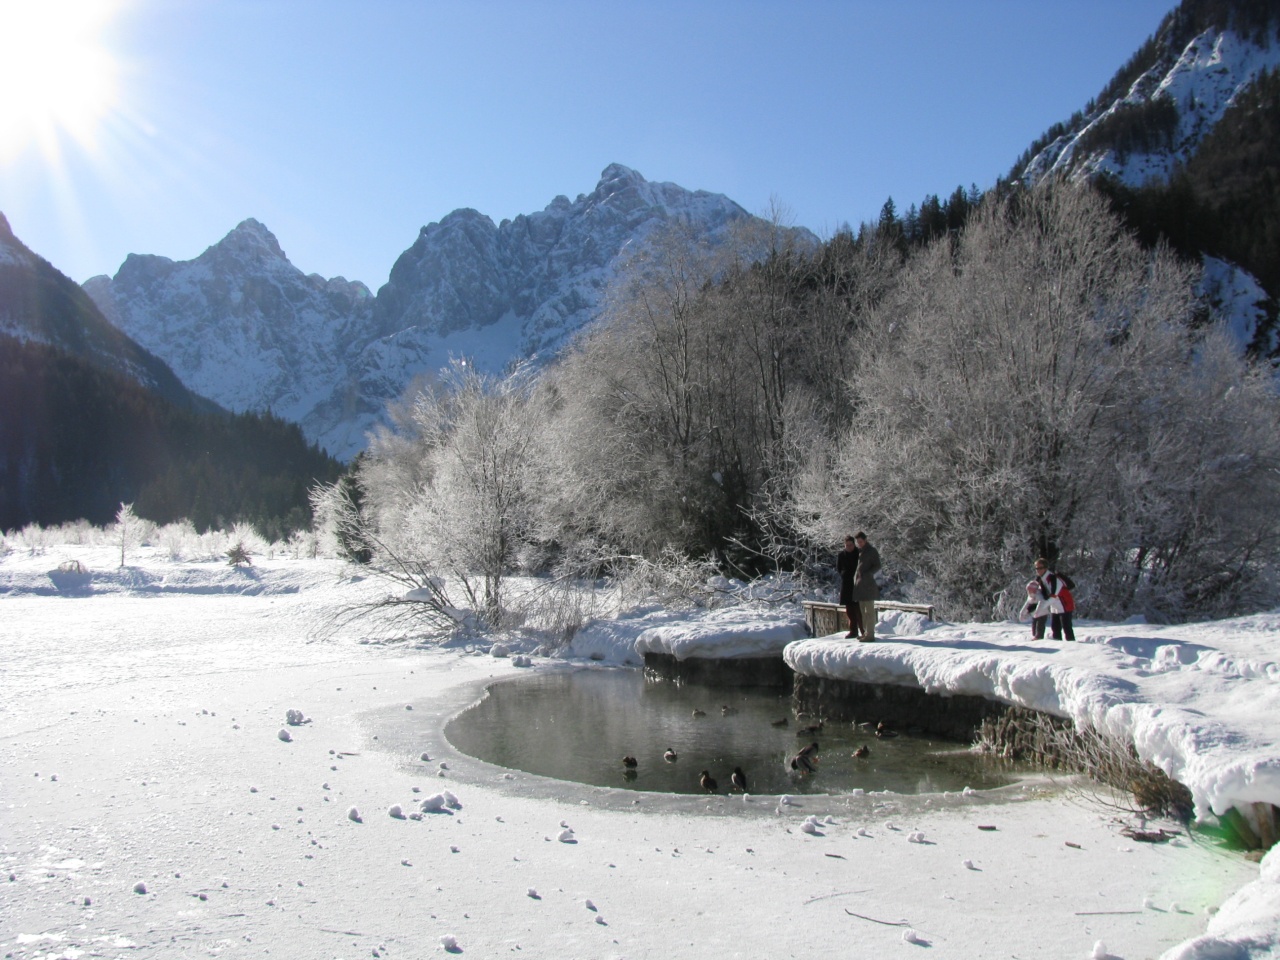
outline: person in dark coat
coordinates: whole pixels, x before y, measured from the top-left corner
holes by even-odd
[[[853,598],[860,604],[861,630],[860,642],[874,642],[876,619],[875,602],[879,595],[879,588],[874,575],[881,569],[880,557],[875,547],[869,543],[865,533],[860,531],[855,536],[855,545],[858,552],[858,559],[854,576]]]
[[[854,599],[854,577],[856,573],[859,554],[855,544],[854,537],[850,535],[845,538],[843,550],[837,554],[836,567],[841,577],[840,602],[845,608],[849,624],[848,638],[857,637],[861,632],[860,604]]]

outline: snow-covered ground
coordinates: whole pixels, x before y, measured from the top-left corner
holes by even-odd
[[[1159,844],[1137,842],[1120,833],[1134,818],[1079,781],[1049,781],[984,793],[794,798],[656,795],[551,782],[458,755],[439,732],[488,682],[520,674],[515,658],[490,656],[485,645],[386,643],[354,626],[336,634],[322,629],[333,611],[384,588],[329,560],[262,560],[237,571],[224,562],[178,563],[138,550],[124,571],[110,549],[67,547],[0,557],[0,955],[15,958],[266,956],[297,958],[414,957],[440,954],[578,957],[889,957],[933,947],[953,957],[1236,957],[1280,955],[1280,857],[1254,864],[1193,833]],[[881,623],[882,644],[800,641],[786,649],[792,663],[837,674],[998,695],[1133,733],[1153,758],[1180,769],[1204,810],[1228,798],[1275,800],[1276,615],[1174,628],[1081,622],[1076,645],[1031,642],[1019,624],[933,626],[904,618]],[[651,613],[647,619],[587,627],[574,646],[583,656],[632,661],[642,633],[648,648],[707,651],[718,631],[712,621]],[[754,621],[760,644],[776,644],[787,623],[766,614],[745,622],[738,610],[719,631],[741,656]],[[57,596],[46,572],[73,557],[96,572],[91,593]],[[535,656],[532,670],[565,668]]]

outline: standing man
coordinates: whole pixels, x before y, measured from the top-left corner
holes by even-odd
[[[877,619],[875,602],[879,595],[879,589],[874,575],[880,570],[881,564],[878,552],[868,541],[864,532],[859,531],[855,536],[855,544],[858,554],[858,559],[854,577],[853,597],[859,603],[862,629],[860,642],[872,642],[875,638],[875,627]]]
[[[857,637],[861,631],[860,607],[854,596],[854,582],[859,556],[853,536],[846,536],[843,550],[837,555],[836,566],[841,578],[840,602],[845,608],[849,624],[849,631],[845,637],[851,639]]]

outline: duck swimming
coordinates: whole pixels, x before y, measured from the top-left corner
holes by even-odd
[[[623,757],[622,760],[624,767],[631,768],[635,768],[639,765],[637,759],[633,756],[628,755]]]
[[[852,757],[862,759],[868,758],[870,754],[869,748],[864,744],[853,751]]]
[[[677,755],[673,748],[668,748],[663,755],[663,759],[667,762],[675,762],[677,759]]]
[[[710,793],[716,793],[718,784],[715,779],[710,776],[709,771],[703,770],[700,775],[699,782],[703,789]]]

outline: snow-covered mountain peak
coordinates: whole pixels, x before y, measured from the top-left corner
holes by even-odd
[[[647,182],[641,174],[625,165],[613,162],[602,171],[597,188],[597,193],[604,191],[613,192],[619,189],[624,189],[628,186],[638,186]]]
[[[207,249],[198,259],[246,259],[289,262],[272,231],[255,219],[249,218],[242,221],[220,241]]]
[[[445,215],[438,223],[425,226],[421,229],[420,234],[430,232],[434,229],[454,227],[466,227],[472,225],[494,228],[492,218],[472,208],[459,208]]]
[[[649,181],[628,166],[607,165],[593,191],[572,201],[559,195],[543,210],[496,223],[476,209],[460,208],[421,228],[412,245],[395,261],[387,283],[372,297],[362,283],[305,275],[288,260],[272,233],[257,220],[247,219],[192,262],[130,255],[114,278],[96,278],[85,287],[116,324],[168,361],[190,387],[233,410],[266,409],[301,423],[306,434],[339,457],[348,458],[363,448],[365,432],[383,419],[387,405],[419,374],[446,365],[452,355],[467,355],[485,369],[498,371],[515,359],[552,356],[577,330],[594,319],[603,293],[624,257],[665,223],[679,222],[713,242],[747,212],[725,196]]]

